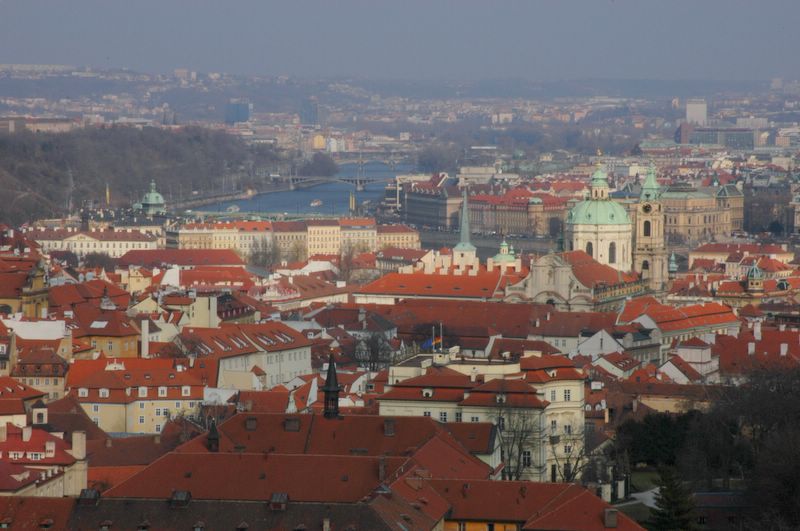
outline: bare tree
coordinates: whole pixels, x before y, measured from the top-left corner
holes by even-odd
[[[542,414],[541,410],[529,407],[520,407],[509,403],[501,385],[501,389],[496,395],[497,405],[493,413],[500,440],[501,456],[504,465],[501,474],[502,480],[519,480],[524,477],[527,468],[534,467],[540,470],[543,465],[537,457],[541,455],[542,437]]]
[[[557,466],[557,480],[564,482],[576,482],[581,480],[583,473],[592,462],[592,456],[589,450],[590,446],[587,442],[587,432],[582,428],[559,435],[551,435],[548,439],[548,443],[553,460]]]
[[[248,261],[252,265],[270,269],[281,262],[281,254],[279,246],[271,240],[263,236],[254,241],[253,248],[250,253]]]
[[[377,371],[388,367],[393,362],[393,349],[383,333],[373,332],[364,339],[360,341],[356,351],[356,358],[361,364],[366,366],[370,371]]]

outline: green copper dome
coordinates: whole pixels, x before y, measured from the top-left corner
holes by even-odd
[[[145,207],[149,205],[163,205],[165,202],[163,196],[157,192],[156,188],[156,184],[154,180],[150,184],[150,189],[143,197],[141,204]]]
[[[591,193],[589,198],[575,205],[568,215],[567,223],[573,225],[626,225],[631,223],[628,214],[621,205],[609,199],[608,194],[608,175],[599,165],[590,182]]]
[[[493,257],[493,261],[496,263],[510,263],[516,260],[515,254],[512,246],[509,245],[505,239],[501,242],[500,252]]]
[[[616,202],[609,200],[590,200],[579,202],[570,212],[566,223],[574,225],[584,224],[591,225],[620,225],[631,224],[630,219],[624,208]]]

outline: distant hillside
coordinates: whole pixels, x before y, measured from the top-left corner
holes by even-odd
[[[159,189],[168,201],[171,197],[186,196],[193,190],[203,191],[220,190],[223,175],[234,173],[245,176],[252,164],[272,164],[280,159],[270,148],[259,147],[256,152],[238,139],[227,134],[196,128],[168,131],[151,128],[112,127],[101,129],[88,129],[66,134],[39,134],[27,133],[0,135],[0,222],[18,224],[38,218],[65,215],[71,191],[73,209],[80,207],[84,200],[104,200],[106,184],[110,187],[113,206],[126,206],[141,197],[151,179],[155,179]],[[232,184],[229,178],[225,190],[231,189]]]

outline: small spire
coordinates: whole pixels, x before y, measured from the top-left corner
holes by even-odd
[[[220,438],[218,430],[217,431],[216,421],[212,420],[207,437],[206,445],[209,451],[214,452],[219,452],[219,442]]]
[[[473,252],[477,250],[471,243],[470,236],[471,232],[470,231],[469,212],[467,191],[465,186],[463,192],[462,209],[460,223],[460,242],[456,245],[455,250],[463,252]]]
[[[333,354],[330,354],[325,384],[322,389],[324,393],[324,418],[336,418],[340,415],[338,407],[340,388],[334,361]]]

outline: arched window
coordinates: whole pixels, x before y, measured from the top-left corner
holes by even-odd
[[[643,232],[645,237],[647,237],[651,236],[651,222],[647,219],[644,223]]]
[[[586,247],[586,253],[591,257],[593,257],[593,247],[592,242],[587,242]]]
[[[616,243],[612,241],[609,245],[609,251],[608,256],[609,256],[608,260],[609,264],[613,264],[616,263]]]
[[[642,270],[644,271],[649,270],[649,261],[646,260],[642,262]]]

